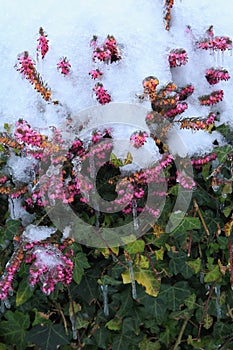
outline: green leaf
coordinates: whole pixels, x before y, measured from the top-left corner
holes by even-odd
[[[0,350],[6,350],[6,345],[2,343],[0,343]]]
[[[160,350],[161,348],[161,346],[158,341],[154,342],[151,341],[145,336],[143,340],[139,343],[139,349],[142,350]]]
[[[175,275],[176,275],[179,273],[180,273],[186,278],[190,278],[193,273],[191,269],[186,263],[187,258],[187,254],[186,254],[182,251],[176,252],[178,253],[173,253],[171,250],[169,253],[168,251],[168,256],[171,258],[169,262],[169,267],[171,272]]]
[[[31,290],[27,279],[25,278],[20,282],[16,295],[16,305],[17,307],[25,302],[33,295],[33,291]]]
[[[230,145],[228,143],[228,145],[215,148],[215,152],[217,155],[217,157],[220,163],[222,163],[226,161],[228,154],[228,153],[232,151],[232,149]]]
[[[200,271],[201,265],[201,260],[199,257],[196,259],[191,261],[187,261],[186,264],[193,269],[195,273],[198,273]]]
[[[15,312],[9,311],[6,312],[5,316],[7,320],[8,321],[4,321],[0,322],[0,337],[5,340],[7,344],[11,344],[11,345],[15,344],[17,350],[24,350],[25,348],[25,338],[26,330],[30,325],[30,319],[28,314],[25,314],[16,310]]]
[[[180,224],[180,218],[183,213],[178,213],[175,215],[173,215],[172,220],[173,226],[176,225],[176,219],[178,223],[179,223],[175,230],[171,233],[172,236],[179,232],[186,232],[192,230],[197,230],[201,228],[201,223],[199,218],[197,217],[184,217]]]
[[[68,338],[65,334],[64,328],[62,325],[58,324],[47,324],[45,325],[38,325],[32,328],[28,333],[26,338],[28,342],[34,343],[44,350],[52,350],[57,349],[58,346],[62,345],[69,344],[69,342]]]
[[[187,306],[188,310],[193,310],[195,308],[196,296],[194,293],[192,294],[188,297],[184,299],[184,304]]]
[[[191,289],[186,281],[182,281],[175,283],[173,286],[169,285],[162,284],[161,289],[159,296],[164,302],[164,303],[167,307],[168,308],[173,311],[179,310],[184,303],[184,300],[190,295],[192,290]]]
[[[102,327],[100,328],[99,328],[94,332],[93,336],[95,339],[96,343],[98,346],[98,348],[105,349],[107,349],[107,345],[108,347],[110,333],[109,332],[106,328]]]
[[[117,158],[115,154],[111,153],[110,158],[111,163],[116,167],[120,167],[124,165],[124,164],[121,160]]]
[[[134,270],[134,277],[136,282],[144,286],[146,290],[146,293],[150,295],[155,297],[158,295],[160,287],[161,281],[155,276],[153,271],[143,269],[139,267],[136,267],[132,270]],[[131,283],[131,280],[129,271],[127,270],[126,272],[122,273],[122,277],[123,281],[124,284]]]
[[[11,130],[11,127],[8,123],[4,123],[4,128],[9,134]]]
[[[208,330],[210,327],[211,329],[211,327],[213,323],[213,316],[212,318],[209,314],[205,314],[207,315],[204,317],[204,325],[203,323],[204,328]]]
[[[35,307],[32,311],[35,313],[34,322],[33,320],[32,326],[35,326],[39,324],[51,323],[51,319],[50,321],[49,316],[41,312],[39,312]]]
[[[134,254],[139,253],[144,251],[145,246],[145,242],[143,240],[139,239],[135,241],[130,243],[125,246],[125,250],[130,254]]]
[[[221,273],[219,269],[219,267],[217,264],[213,269],[206,274],[204,278],[204,282],[207,283],[216,281],[217,279],[221,277]]]
[[[81,281],[84,274],[84,269],[89,268],[90,268],[90,266],[87,259],[86,255],[82,252],[78,252],[75,257],[74,262],[73,276],[73,280],[78,284],[80,284]]]
[[[105,325],[109,330],[113,330],[116,331],[121,329],[122,327],[122,320],[119,318],[115,318],[113,319],[112,319],[105,324]]]
[[[19,232],[20,222],[19,220],[13,220],[11,219],[6,222],[5,236],[9,238],[7,239],[13,239],[14,236]]]

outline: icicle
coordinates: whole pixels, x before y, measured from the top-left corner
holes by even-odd
[[[216,299],[216,306],[217,318],[219,318],[219,320],[222,316],[222,313],[219,301],[220,301],[220,286],[215,286],[214,291],[215,289]]]
[[[134,230],[138,230],[139,228],[138,220],[137,215],[137,204],[136,199],[133,199],[132,202],[132,208],[133,220]]]
[[[95,183],[96,174],[95,163],[94,154],[92,154],[89,159],[90,169],[90,176],[93,182]],[[94,199],[95,216],[96,220],[95,221],[95,227],[98,228],[100,227],[99,217],[100,215],[98,201]],[[96,193],[95,186],[93,186],[92,192],[93,198],[95,197]]]
[[[105,316],[108,316],[109,314],[108,297],[108,285],[103,284],[102,286],[101,284],[101,288],[103,296],[104,308],[104,312]]]
[[[1,313],[4,313],[5,311],[5,309],[10,309],[11,307],[11,305],[8,299],[7,298],[3,300],[1,300],[1,304],[0,309]]]
[[[136,285],[134,276],[133,265],[132,260],[130,260],[129,263],[129,269],[130,279],[132,287],[132,297],[133,299],[137,299]]]
[[[71,316],[73,317],[70,316],[70,318],[72,329],[72,335],[74,340],[77,340],[77,334],[76,321],[75,317]]]
[[[1,304],[0,309],[1,313],[4,313],[5,311],[5,307],[4,302],[5,301],[1,300]]]

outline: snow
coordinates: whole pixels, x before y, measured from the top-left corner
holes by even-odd
[[[56,232],[57,229],[52,227],[42,226],[38,226],[31,224],[25,228],[25,230],[22,235],[26,242],[42,241],[49,237]]]
[[[171,15],[171,28],[169,32],[164,29],[163,12],[164,0],[139,0],[95,1],[67,0],[65,4],[51,0],[43,0],[36,2],[25,0],[20,1],[14,0],[8,1],[0,0],[1,10],[0,33],[0,49],[1,59],[0,63],[1,79],[0,98],[1,130],[5,122],[12,124],[20,118],[24,118],[34,127],[39,128],[47,134],[51,125],[62,126],[67,115],[74,117],[84,109],[99,104],[93,99],[92,90],[95,83],[88,75],[89,70],[100,67],[104,72],[102,82],[111,95],[113,102],[139,104],[136,94],[142,93],[142,80],[147,76],[152,75],[158,78],[161,86],[172,80],[179,86],[191,83],[195,86],[195,93],[188,99],[189,107],[181,116],[206,116],[211,110],[207,107],[200,107],[197,96],[222,88],[225,93],[224,100],[213,109],[221,113],[221,122],[229,123],[233,126],[233,107],[231,103],[232,85],[232,78],[226,82],[221,82],[215,87],[210,87],[204,76],[205,69],[215,66],[222,66],[232,74],[232,56],[228,53],[210,55],[207,51],[195,49],[192,35],[185,31],[186,25],[190,25],[196,39],[202,38],[210,25],[214,26],[215,35],[226,35],[233,38],[232,15],[233,3],[220,0],[175,0]],[[62,108],[44,102],[29,83],[14,68],[18,54],[27,49],[32,58],[36,59],[36,49],[39,26],[42,26],[48,35],[50,49],[42,63],[40,58],[36,67],[52,90],[53,97],[63,104]],[[220,137],[216,133],[210,134],[175,128],[170,134],[169,143],[172,153],[192,154],[210,152],[213,140]],[[113,35],[122,48],[123,58],[120,62],[108,65],[93,63],[91,59],[91,50],[89,43],[93,35],[97,35],[101,44],[109,33]],[[183,48],[188,52],[189,60],[188,65],[170,70],[167,59],[168,53],[174,48]],[[70,61],[72,74],[64,78],[55,67],[61,56],[67,56]],[[150,110],[149,102],[142,102],[143,108]],[[178,148],[180,138],[184,147]],[[122,129],[122,138],[126,137]]]

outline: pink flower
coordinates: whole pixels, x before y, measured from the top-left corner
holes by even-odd
[[[97,99],[99,103],[103,105],[107,103],[111,102],[111,97],[109,93],[104,89],[103,84],[99,83],[98,83],[94,86],[93,90],[95,93]]]
[[[48,51],[49,49],[48,43],[49,41],[47,38],[47,36],[44,31],[42,27],[40,27],[39,31],[40,37],[37,39],[38,43],[37,47],[37,51],[41,52],[42,58],[43,59]]]
[[[149,135],[145,132],[139,131],[138,133],[138,131],[134,133],[130,138],[131,143],[132,143],[135,148],[139,148],[145,144],[146,140],[146,139],[148,136]]]
[[[70,71],[71,65],[69,62],[69,61],[66,57],[62,57],[64,58],[61,58],[59,62],[57,64],[57,68],[61,70],[61,74],[68,75]]]
[[[99,69],[97,69],[89,71],[89,76],[90,74],[91,78],[95,80],[95,79],[99,78],[103,75],[103,71],[102,73]]]

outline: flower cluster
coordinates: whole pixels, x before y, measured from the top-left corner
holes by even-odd
[[[130,142],[132,143],[135,148],[139,148],[145,144],[147,137],[148,139],[148,134],[146,132],[138,131],[132,134],[130,138]]]
[[[169,64],[171,68],[177,67],[183,65],[184,65],[188,62],[188,58],[187,53],[184,49],[180,48],[181,49],[175,49],[170,51],[168,58]]]
[[[207,95],[200,96],[199,99],[201,105],[208,106],[216,104],[223,100],[224,92],[223,90],[215,90],[217,91],[213,91],[211,94]]]
[[[165,23],[165,29],[168,30],[170,29],[171,11],[171,10],[174,4],[174,0],[165,0],[165,17],[164,15]]]
[[[217,84],[219,81],[224,80],[226,81],[230,79],[230,75],[226,69],[210,68],[211,69],[207,69],[205,73],[205,76],[209,84],[212,85]]]
[[[95,93],[97,99],[100,104],[103,105],[107,103],[111,102],[111,97],[109,93],[104,88],[103,84],[99,83],[98,83],[94,86],[93,90]]]
[[[149,76],[145,78],[142,83],[144,90],[144,95],[149,97],[152,102],[155,98],[156,96],[156,88],[159,83],[159,81],[156,77],[152,76]]]
[[[89,71],[89,76],[90,74],[91,78],[95,80],[96,79],[100,78],[103,74],[102,70],[101,72],[98,68],[96,69],[94,69]]]
[[[216,118],[216,116],[214,113],[210,112],[210,113],[206,119],[202,118],[187,118],[180,121],[177,121],[181,123],[180,125],[180,129],[184,129],[203,130],[207,130],[213,126]]]
[[[61,74],[66,75],[68,75],[70,71],[71,65],[68,59],[66,58],[68,57],[62,57],[57,64],[57,68],[61,71]]]
[[[176,116],[177,115],[181,114],[188,108],[188,104],[185,102],[178,102],[175,107],[168,110],[165,114],[166,117],[172,118]]]
[[[179,101],[182,101],[188,98],[194,91],[194,86],[191,84],[188,85],[179,89],[178,90],[177,92],[179,97]]]
[[[205,157],[199,158],[195,158],[191,159],[191,164],[197,168],[199,168],[204,165],[210,162],[211,161],[216,159],[217,157],[216,153],[212,153],[212,154],[204,156]]]
[[[33,288],[37,282],[42,284],[41,289],[44,294],[48,295],[54,291],[56,284],[60,282],[65,285],[71,284],[72,279],[73,261],[69,258],[73,256],[73,251],[70,249],[65,252],[66,248],[71,243],[62,242],[64,243],[54,245],[45,241],[33,241],[26,239],[23,232],[22,236],[17,237],[17,245],[11,258],[6,265],[5,270],[0,282],[0,299],[4,301],[13,293],[12,283],[14,278],[22,263],[23,262],[31,264],[29,283]],[[43,229],[45,227],[38,227],[37,230]]]
[[[1,276],[0,285],[0,299],[3,300],[7,299],[9,295],[13,294],[13,289],[12,284],[16,273],[19,269],[24,258],[23,246],[19,246],[15,251],[6,265],[4,274]]]
[[[33,242],[26,245],[27,250],[25,259],[26,263],[30,263],[31,265],[29,273],[30,273],[29,283],[32,288],[37,284],[41,283],[41,289],[44,294],[47,295],[54,291],[55,287],[60,281],[63,285],[67,285],[71,283],[72,279],[73,263],[68,256],[68,254],[63,255],[62,249],[61,245],[59,248],[47,243],[43,244],[38,244],[38,242]]]
[[[40,75],[37,71],[35,67],[35,63],[33,61],[29,56],[27,51],[23,52],[25,53],[19,55],[18,59],[18,63],[14,66],[20,73],[26,77],[26,78],[42,96],[46,101],[50,101],[51,99],[51,90],[43,81]]]
[[[23,53],[18,55],[18,59],[17,57],[18,62],[15,66],[16,70],[20,72],[22,75],[26,77],[26,79],[33,83],[35,72],[35,63],[30,57],[27,51],[26,51]]]
[[[25,121],[25,120],[21,119],[16,123],[16,128],[14,134],[14,135],[16,139],[20,144],[24,143],[33,147],[45,148],[47,146],[46,137],[42,135],[38,132],[32,129],[30,125]]]
[[[44,59],[45,56],[49,49],[48,43],[49,41],[47,38],[47,33],[46,35],[42,27],[40,27],[39,31],[40,37],[36,40],[38,41],[37,50],[39,52],[41,52],[42,59]]]
[[[183,188],[191,190],[195,188],[196,186],[196,185],[195,181],[182,170],[181,172],[177,172],[177,176],[176,180]]]
[[[98,40],[97,36],[93,36],[93,38],[90,44],[92,48],[93,46],[93,52],[92,59],[95,63],[96,59],[98,60],[107,63],[107,64],[119,61],[122,57],[121,58],[120,50],[117,44],[115,37],[112,35],[108,35],[103,44],[99,46],[98,44],[97,46],[97,40]]]
[[[197,41],[196,46],[201,49],[208,50],[222,50],[220,51],[232,50],[232,40],[227,36],[216,36],[214,37],[206,38],[201,41]]]

